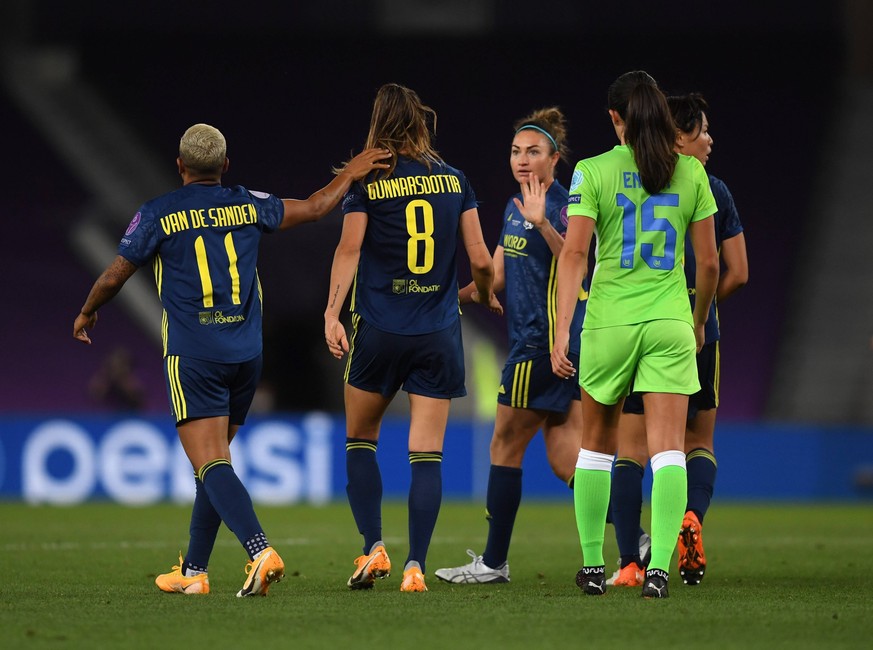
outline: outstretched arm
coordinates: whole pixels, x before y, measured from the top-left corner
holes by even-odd
[[[388,149],[372,148],[364,151],[353,158],[335,177],[329,184],[314,193],[304,200],[290,199],[283,199],[284,209],[284,219],[278,228],[286,229],[302,223],[319,220],[333,209],[355,181],[362,179],[369,173],[379,169],[386,169],[390,166],[384,162],[377,162],[392,156]]]
[[[113,262],[109,265],[95,282],[79,314],[74,321],[74,329],[73,334],[74,338],[87,344],[91,344],[91,340],[86,332],[85,327],[93,328],[97,321],[97,310],[112,299],[120,290],[138,268],[122,256],[117,256]]]
[[[361,212],[352,212],[345,215],[341,239],[336,249],[331,270],[328,300],[324,314],[325,324],[324,330],[326,343],[331,354],[339,360],[349,349],[348,339],[344,327],[340,321],[340,313],[354,279],[368,221],[367,213]]]

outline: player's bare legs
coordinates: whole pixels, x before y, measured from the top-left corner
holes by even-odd
[[[199,470],[204,464],[216,459],[222,459],[231,460],[229,445],[239,428],[237,425],[230,426],[228,416],[202,418],[188,421],[178,426],[177,430],[181,444],[195,471]]]
[[[548,460],[553,473],[566,483],[570,484],[570,479],[574,476],[575,462],[581,445],[583,426],[582,404],[581,400],[572,400],[567,413],[549,413],[543,426],[543,433]]]
[[[695,449],[702,448],[712,452],[714,448],[714,434],[717,409],[709,409],[707,410],[699,410],[695,416],[687,421],[685,436],[685,450],[688,454]]]
[[[514,408],[498,402],[493,433],[490,446],[490,459],[492,465],[520,468],[528,445],[546,419],[545,412],[530,409]]]
[[[645,415],[639,414],[623,413],[620,421],[616,456],[630,458],[644,466],[649,458]]]
[[[346,383],[344,387],[344,397],[346,416],[347,437],[359,438],[374,441],[378,440],[382,418],[390,403],[392,398],[386,398],[379,394],[359,389]]]
[[[447,399],[440,399],[413,394],[409,394],[410,412],[409,452],[442,451],[443,444],[449,413],[451,401]]]

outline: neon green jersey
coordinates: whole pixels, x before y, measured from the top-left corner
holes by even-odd
[[[632,151],[628,145],[620,145],[605,153],[580,161],[575,168],[570,189],[568,216],[594,218],[596,239],[595,264],[584,325],[586,329],[633,324],[658,319],[676,319],[693,323],[684,273],[685,236],[689,223],[711,217],[717,209],[703,165],[693,157],[680,155],[670,184],[660,194],[650,195],[643,189]]]

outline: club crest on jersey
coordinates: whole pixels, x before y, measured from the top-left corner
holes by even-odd
[[[573,192],[583,183],[584,177],[583,173],[580,169],[575,169],[571,181],[569,192]]]
[[[407,291],[407,280],[403,279],[393,279],[392,284],[392,292],[395,294],[405,294]]]
[[[534,228],[534,224],[526,220],[524,220],[523,226],[525,230],[530,230]]]
[[[130,236],[137,228],[141,221],[141,213],[137,212],[132,219],[125,233],[125,236]]]
[[[214,322],[213,312],[209,311],[205,311],[203,312],[199,312],[199,324],[204,325],[208,325]]]

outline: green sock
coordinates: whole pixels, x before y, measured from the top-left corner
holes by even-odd
[[[651,558],[648,569],[659,569],[668,572],[685,511],[687,484],[687,475],[684,467],[669,464],[655,472],[653,478],[651,504]]]
[[[574,502],[577,526],[583,555],[583,565],[587,567],[601,566],[605,564],[603,557],[603,548],[607,510],[609,505],[611,473],[607,471],[576,468],[574,478]]]

